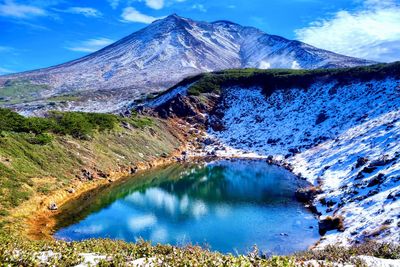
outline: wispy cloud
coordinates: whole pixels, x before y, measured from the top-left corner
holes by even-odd
[[[12,47],[4,46],[0,46],[0,52],[8,52],[13,51],[13,48]]]
[[[6,68],[0,67],[0,75],[9,74],[9,73],[13,73],[16,71],[11,70]]]
[[[135,2],[139,2],[143,3],[148,7],[157,10],[163,9],[164,7],[173,5],[175,3],[179,3],[187,1],[185,0],[107,0],[111,7],[114,9],[123,4],[128,5],[130,5]]]
[[[115,9],[119,6],[120,2],[120,0],[107,0],[112,8]]]
[[[364,0],[357,11],[352,12],[346,11],[339,11],[332,17],[328,19],[323,19],[312,22],[309,26],[295,31],[297,39],[321,48],[348,55],[363,58],[384,62],[400,60],[400,6],[396,1],[388,0]]]
[[[2,4],[0,4],[0,14],[1,16],[18,18],[21,19],[27,19],[29,18],[48,15],[48,13],[42,8],[35,6],[30,5],[20,4],[17,3],[12,0],[7,0]]]
[[[88,7],[70,7],[70,8],[63,10],[56,9],[56,11],[61,12],[67,13],[76,14],[82,15],[86,17],[101,17],[103,14],[101,12],[94,8]]]
[[[122,20],[122,21],[127,22],[137,22],[147,24],[149,24],[158,19],[161,19],[156,17],[155,17],[144,14],[132,7],[128,7],[124,9],[122,15],[121,14]]]
[[[67,47],[67,49],[72,51],[89,53],[97,51],[106,46],[114,42],[113,40],[106,38],[95,38],[83,41],[82,41],[75,45]]]
[[[207,10],[203,4],[193,4],[192,7],[192,9],[197,10],[201,12],[207,12]]]

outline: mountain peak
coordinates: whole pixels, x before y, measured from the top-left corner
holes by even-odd
[[[183,19],[183,17],[179,16],[177,13],[173,13],[168,16],[166,17],[169,18]]]
[[[156,21],[186,21],[187,19],[178,15],[179,14],[174,13],[169,15],[168,16],[158,20]]]

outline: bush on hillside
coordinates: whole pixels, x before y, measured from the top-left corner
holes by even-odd
[[[70,135],[76,138],[87,138],[97,130],[100,131],[112,130],[118,124],[119,120],[117,116],[110,114],[89,113],[77,112],[51,112],[46,118],[30,117],[24,117],[8,109],[0,108],[0,132],[14,132],[33,133],[40,136],[36,138],[42,140],[38,142],[45,142],[45,136],[40,134],[52,132],[57,134]]]
[[[40,133],[42,134],[38,134],[29,139],[29,142],[32,144],[45,145],[51,143],[53,139],[52,135],[51,135],[47,133]]]

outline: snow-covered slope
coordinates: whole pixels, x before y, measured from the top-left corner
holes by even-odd
[[[152,92],[165,90],[185,77],[203,72],[232,68],[254,67],[261,68],[301,68],[312,69],[317,68],[348,67],[371,64],[372,62],[340,55],[313,47],[298,41],[293,41],[277,36],[267,34],[255,28],[241,26],[237,24],[225,21],[219,21],[211,23],[194,21],[176,15],[172,15],[164,19],[156,21],[146,27],[99,51],[77,60],[49,68],[0,77],[0,97],[2,88],[6,86],[13,80],[21,80],[36,84],[45,85],[44,89],[27,95],[35,101],[30,104],[13,103],[13,107],[22,110],[34,111],[41,108],[47,102],[42,100],[57,95],[75,95],[82,101],[66,105],[57,105],[53,103],[51,108],[74,110],[105,111],[116,110],[120,102],[141,98]]]
[[[342,85],[332,81],[327,84],[315,83],[306,90],[294,88],[274,91],[270,97],[264,97],[260,88],[243,88],[235,87],[227,88],[221,97],[222,101],[218,109],[224,113],[222,119],[211,116],[210,120],[221,120],[223,124],[223,131],[209,131],[209,135],[219,141],[225,148],[212,152],[220,155],[243,154],[265,156],[273,155],[275,159],[292,164],[293,172],[304,177],[316,186],[321,186],[323,193],[317,196],[316,203],[318,211],[322,213],[322,219],[326,216],[344,216],[345,232],[332,231],[323,237],[321,244],[336,243],[345,244],[370,238],[400,243],[400,80],[389,78],[380,81],[358,82]],[[207,148],[213,150],[221,144]]]

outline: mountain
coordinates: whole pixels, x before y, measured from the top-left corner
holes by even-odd
[[[57,66],[0,77],[0,105],[9,106],[27,113],[42,109],[59,109],[112,112],[128,104],[131,100],[145,97],[150,93],[162,91],[188,76],[200,73],[231,68],[302,68],[306,69],[351,67],[371,64],[371,61],[344,56],[314,47],[298,41],[288,40],[282,37],[267,34],[253,27],[245,27],[228,21],[202,22],[180,17],[174,14],[163,19],[155,21],[147,27],[132,34],[111,45],[85,57]]]

